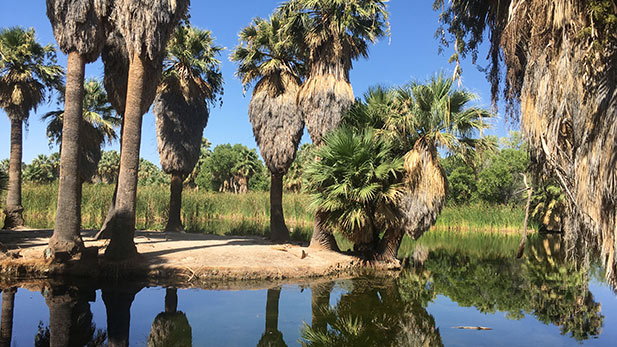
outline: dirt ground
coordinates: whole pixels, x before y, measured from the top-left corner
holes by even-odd
[[[87,247],[92,247],[98,255],[93,264],[80,269],[76,265],[69,272],[93,277],[142,278],[152,282],[170,282],[190,283],[204,287],[208,281],[217,280],[240,281],[300,279],[314,277],[339,277],[354,271],[360,263],[358,258],[329,251],[311,249],[297,245],[275,245],[261,237],[222,236],[197,234],[179,234],[138,231],[135,238],[139,256],[120,263],[106,261],[103,256],[108,241],[98,241],[93,239],[94,231],[84,231],[82,236]],[[65,272],[66,268],[48,264],[42,257],[52,231],[46,230],[25,230],[21,231],[0,231],[0,241],[10,252],[0,262],[0,274],[5,277],[46,277]]]

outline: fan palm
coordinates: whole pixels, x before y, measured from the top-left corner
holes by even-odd
[[[241,148],[241,151],[239,155],[239,160],[232,169],[235,187],[234,188],[237,193],[243,194],[248,192],[248,185],[249,181],[256,173],[260,172],[260,164],[258,155],[254,149],[249,150],[248,148]]]
[[[231,59],[239,64],[236,75],[240,77],[245,88],[256,82],[249,108],[249,118],[252,124],[254,135],[262,156],[271,174],[270,205],[270,223],[271,237],[273,241],[289,241],[290,235],[285,223],[282,205],[283,177],[293,162],[305,125],[296,103],[296,97],[301,84],[301,80],[305,66],[299,61],[297,45],[285,35],[283,30],[284,18],[280,15],[274,15],[267,20],[259,18],[254,19],[252,24],[242,30],[240,34],[240,43],[233,52]]]
[[[148,85],[158,85],[167,43],[179,21],[185,16],[189,4],[189,0],[158,0],[154,1],[136,0],[117,0],[110,18],[119,35],[123,38],[129,63],[125,109],[123,113],[123,125],[121,137],[121,157],[116,198],[114,208],[107,224],[111,239],[105,253],[110,259],[125,259],[135,255],[137,251],[133,240],[135,231],[135,217],[141,137],[142,117],[151,102],[148,98]],[[153,74],[145,74],[150,65],[158,65]]]
[[[306,189],[311,192],[312,207],[323,214],[323,221],[331,230],[340,232],[355,244],[356,251],[369,252],[368,257],[377,248],[381,232],[394,227],[398,218],[396,205],[402,193],[403,160],[393,156],[392,147],[380,137],[376,137],[373,129],[356,130],[352,128],[343,127],[324,138],[324,145],[316,150],[315,154],[320,160],[313,161],[306,168],[304,173]]]
[[[25,167],[23,175],[25,180],[28,181],[41,184],[54,182],[58,178],[59,174],[60,159],[58,153],[54,153],[49,157],[45,155],[41,154],[34,158],[30,164]]]
[[[67,68],[67,80],[65,92],[65,109],[62,136],[63,149],[61,153],[61,161],[56,220],[53,234],[49,241],[49,247],[45,252],[45,256],[54,259],[56,253],[67,253],[74,256],[83,249],[83,242],[80,235],[81,229],[81,186],[82,182],[79,172],[80,163],[79,158],[80,146],[79,142],[81,137],[82,120],[85,64],[96,60],[100,54],[105,42],[108,24],[107,20],[111,7],[111,1],[79,0],[47,0],[47,14],[53,29],[54,35],[61,51],[68,55]]]
[[[109,151],[103,151],[98,166],[97,173],[98,179],[103,182],[108,184],[116,181],[119,169],[120,159],[119,153],[114,150]]]
[[[8,191],[5,210],[4,229],[10,229],[23,226],[21,191],[22,137],[22,124],[28,119],[29,113],[45,100],[45,96],[52,88],[56,88],[60,85],[63,74],[62,68],[56,64],[56,52],[52,45],[43,46],[36,41],[34,29],[27,30],[19,27],[0,30],[0,107],[5,111],[11,122],[11,143]]]
[[[397,144],[399,153],[404,154],[405,166],[405,191],[398,205],[402,219],[399,229],[392,229],[385,233],[379,255],[386,260],[396,257],[404,231],[416,240],[433,225],[445,202],[447,186],[446,176],[438,161],[438,149],[448,152],[457,151],[465,147],[475,147],[478,141],[474,137],[478,132],[489,127],[483,119],[493,117],[489,111],[475,106],[468,107],[468,103],[476,99],[475,94],[462,90],[452,90],[453,81],[440,74],[424,84],[414,83],[396,90],[393,112],[389,113],[385,121],[383,136]]]
[[[114,115],[112,108],[109,103],[101,82],[95,79],[90,79],[84,84],[83,115],[80,142],[80,174],[82,182],[89,181],[96,172],[99,160],[101,159],[101,145],[105,142],[110,143],[117,138],[116,129],[120,124],[120,118]],[[49,112],[42,116],[42,119],[48,123],[47,130],[47,135],[51,143],[54,143],[62,147],[62,133],[64,110],[57,110]],[[65,101],[61,97],[60,102]]]
[[[314,144],[319,146],[326,132],[333,130],[339,125],[343,112],[353,104],[354,98],[349,76],[353,61],[361,57],[368,57],[368,42],[373,43],[387,34],[389,29],[386,0],[291,0],[279,8],[279,12],[286,16],[286,28],[288,35],[298,41],[303,53],[307,57],[308,75],[300,90],[297,99],[302,111],[305,124]],[[310,247],[325,247],[331,249],[337,249],[336,243],[329,233],[323,231],[319,210],[316,214],[315,224]]]
[[[216,57],[223,48],[214,44],[210,31],[187,26],[179,26],[168,44],[163,77],[154,104],[159,154],[163,171],[172,175],[169,216],[165,231],[184,231],[180,217],[183,181],[186,176],[192,172],[199,159],[203,132],[208,120],[210,104],[215,102],[223,92],[223,81],[220,69],[220,62]]]

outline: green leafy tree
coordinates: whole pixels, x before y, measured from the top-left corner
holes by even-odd
[[[58,153],[55,153],[50,156],[42,155],[42,154],[33,159],[31,163],[25,167],[23,175],[25,180],[33,183],[42,184],[50,183],[57,180],[59,176],[60,166],[60,157]]]
[[[165,175],[163,171],[157,166],[153,163],[143,158],[140,158],[139,183],[140,185],[145,186],[157,186],[169,184],[169,176]]]
[[[207,159],[212,153],[211,148],[212,144],[206,138],[202,137],[200,148],[199,158],[193,170],[187,177],[184,183],[191,187],[195,187],[204,186],[197,183],[197,179],[202,170]],[[205,186],[209,187],[209,183]]]
[[[118,152],[114,150],[109,151],[102,151],[101,159],[98,164],[97,177],[101,182],[109,184],[114,183],[117,179],[119,170],[120,160],[120,156]]]
[[[478,194],[481,199],[487,202],[500,204],[517,203],[521,202],[523,196],[515,194],[519,191],[524,188],[521,174],[526,172],[529,165],[529,157],[526,151],[507,148],[494,154],[488,161],[487,167],[480,172],[478,184]]]
[[[315,146],[309,143],[304,143],[299,149],[293,162],[284,178],[283,184],[285,189],[294,192],[299,193],[302,189],[302,178],[305,167],[315,158],[312,152]]]
[[[23,122],[28,120],[29,112],[45,101],[46,94],[60,87],[63,75],[63,70],[56,62],[56,52],[53,45],[42,45],[36,41],[34,29],[24,29],[19,27],[0,30],[0,106],[6,113],[11,123],[11,143],[8,190],[6,199],[4,229],[10,229],[23,226],[23,210],[21,198],[22,132]]]
[[[324,145],[314,152],[319,159],[309,163],[305,169],[305,183],[307,191],[311,192],[312,207],[323,213],[323,220],[331,230],[341,233],[355,244],[357,251],[367,252],[367,257],[372,257],[379,242],[381,233],[395,226],[398,217],[396,204],[404,188],[400,181],[403,174],[403,159],[394,157],[390,145],[380,137],[375,137],[373,129],[366,129],[358,132],[350,128],[343,127],[324,138]]]

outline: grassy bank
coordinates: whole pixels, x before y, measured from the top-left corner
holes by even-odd
[[[201,190],[186,189],[183,194],[182,218],[188,231],[224,234],[262,235],[268,233],[269,214],[269,192],[252,192],[242,195],[208,192]],[[434,232],[443,232],[453,234],[481,231],[485,233],[518,233],[522,228],[524,213],[522,207],[472,205],[447,207],[443,211],[428,237]],[[36,185],[24,185],[23,190],[24,217],[28,226],[35,228],[52,228],[55,220],[57,192],[57,184],[40,186]],[[169,201],[168,187],[160,187],[148,186],[139,188],[137,206],[137,228],[147,230],[159,230],[165,227]],[[106,215],[113,193],[113,186],[102,184],[86,184],[83,189],[82,220],[83,228],[96,229],[100,227]],[[285,193],[283,202],[287,224],[294,233],[294,239],[308,240],[312,226],[313,217],[308,208],[309,202],[308,196],[304,194]]]

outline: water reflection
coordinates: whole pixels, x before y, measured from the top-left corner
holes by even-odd
[[[126,346],[130,345],[173,346],[207,345],[214,334],[220,342],[233,336],[236,345],[281,346],[301,344],[311,346],[441,346],[455,335],[451,326],[440,322],[439,296],[445,296],[460,307],[449,308],[448,315],[465,318],[464,306],[486,314],[490,325],[505,313],[509,319],[530,321],[538,331],[543,326],[556,326],[555,332],[568,336],[573,343],[599,337],[602,342],[605,315],[617,316],[617,307],[609,302],[609,311],[603,312],[600,302],[589,289],[590,268],[577,266],[569,261],[558,237],[548,236],[531,240],[524,259],[514,259],[515,251],[502,253],[484,249],[450,249],[442,243],[435,247],[423,245],[416,250],[412,268],[397,275],[372,274],[348,280],[314,282],[308,285],[309,291],[300,291],[298,287],[273,284],[256,297],[249,291],[240,292],[247,298],[258,298],[258,318],[243,320],[242,326],[232,326],[207,313],[212,303],[225,297],[225,291],[207,291],[149,288],[127,282],[112,286],[97,286],[87,283],[71,284],[55,281],[28,282],[27,288],[41,292],[44,303],[37,309],[28,308],[26,318],[36,323],[48,314],[49,325],[40,324],[38,330],[28,334],[23,334],[23,324],[14,323],[14,313],[27,306],[28,292],[23,289],[15,290],[16,282],[2,289],[2,308],[0,326],[0,346],[25,345],[46,346]],[[245,300],[223,301],[229,315],[252,316]],[[302,319],[289,322],[290,310],[304,309]],[[140,304],[138,322],[131,328],[131,310]],[[488,333],[466,334],[477,343],[483,342]],[[149,309],[146,316],[143,306],[160,307],[161,311]],[[102,302],[96,302],[96,290],[101,292]],[[106,322],[106,330],[97,329],[96,322],[101,326]],[[185,313],[179,309],[179,302],[184,304]],[[191,325],[199,328],[194,336]],[[609,340],[615,334],[608,331]]]

